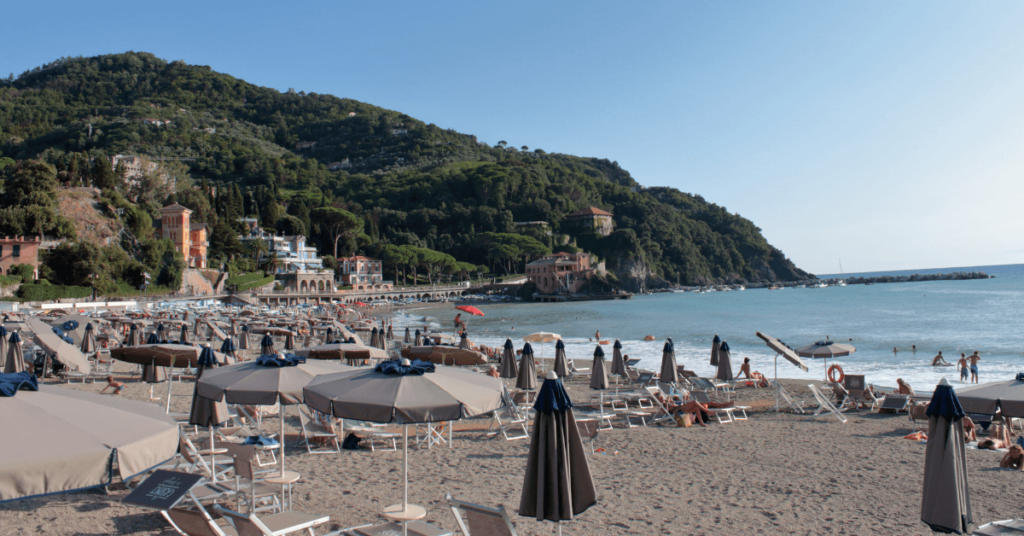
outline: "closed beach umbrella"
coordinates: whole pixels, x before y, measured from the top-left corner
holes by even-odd
[[[147,338],[145,342],[145,344],[150,345],[160,344],[160,340],[158,336],[154,333],[150,333]]]
[[[389,323],[387,329],[386,334],[386,338],[394,341],[393,325]]]
[[[593,365],[592,363],[590,388],[600,390],[607,389],[609,384],[605,365],[604,352],[600,345],[597,345],[594,352]]]
[[[565,377],[569,375],[569,369],[568,362],[565,351],[565,346],[562,340],[559,339],[556,343],[555,348],[555,353],[553,369],[556,374],[559,378]]]
[[[710,365],[716,367],[718,366],[719,353],[719,349],[721,342],[720,338],[717,333],[713,339],[711,351]]]
[[[197,336],[199,335],[199,329],[201,321],[200,317],[196,317],[194,323],[193,334]]]
[[[92,353],[97,351],[96,345],[95,330],[92,323],[88,323],[85,328],[85,332],[80,349],[81,353]]]
[[[371,331],[370,346],[380,348],[379,333],[377,327],[373,327]]]
[[[404,336],[403,341],[404,343],[409,344],[412,342],[409,327],[406,327]]]
[[[516,365],[513,343],[510,338],[507,338],[503,346],[503,351],[500,366],[499,374],[500,378],[518,378],[518,369]]]
[[[716,378],[720,380],[727,381],[734,379],[731,366],[730,349],[726,341],[722,341],[718,353],[719,362],[717,370]]]
[[[627,375],[625,363],[621,352],[622,346],[621,342],[617,339],[616,339],[613,345],[613,354],[610,373],[617,376],[624,377]]]
[[[0,429],[4,430],[3,454],[0,458],[0,501],[79,490],[109,485],[116,472],[124,482],[174,457],[178,447],[178,425],[155,405],[127,399],[38,384],[31,374],[22,372],[20,384],[24,390],[14,391],[13,396],[0,399]]]
[[[9,338],[9,345],[4,366],[4,373],[17,373],[25,370],[25,366],[21,344],[21,338],[18,332],[14,331]]]
[[[214,433],[214,427],[219,426],[231,418],[227,403],[222,400],[218,402],[198,395],[198,383],[194,385],[194,389],[189,421],[191,425],[207,427],[210,429],[210,451],[214,450],[215,446]],[[202,377],[204,372],[219,365],[211,347],[207,344],[200,355],[198,362],[197,380]],[[214,475],[216,474],[215,456],[211,453],[211,465]]]
[[[236,351],[236,346],[234,342],[231,338],[226,338],[223,342],[220,348],[220,352],[229,356],[234,360],[237,360],[238,358]],[[199,357],[202,359],[202,356]]]
[[[669,384],[678,382],[678,375],[674,351],[674,345],[670,337],[666,342],[663,348],[663,355],[659,380],[660,382]]]
[[[529,343],[525,343],[522,351],[522,355],[519,367],[516,385],[517,389],[532,390],[537,388],[536,377],[536,365],[534,359],[533,349]]]
[[[972,521],[965,453],[963,418],[966,414],[961,406],[953,389],[943,378],[936,389],[926,411],[928,418],[928,439],[926,447],[921,512],[921,520],[935,532],[953,532],[959,534],[968,532],[968,526]]]
[[[328,327],[326,331],[325,338],[325,344],[328,344],[334,342],[333,339],[334,332],[332,328]]]
[[[519,515],[556,522],[567,521],[582,513],[597,502],[595,487],[583,445],[572,410],[572,403],[561,382],[551,371],[541,388],[534,405],[536,411],[519,510]]]
[[[415,330],[414,346],[421,346],[423,345],[423,341],[422,336],[419,329]]]
[[[157,326],[156,333],[157,337],[160,342],[167,342],[166,329],[162,322]]]
[[[469,349],[470,347],[467,335],[464,330],[461,335],[460,340],[458,347],[460,349]]]
[[[290,330],[286,336],[285,347],[286,350],[291,350],[295,349],[294,332],[291,331]]]
[[[241,333],[239,337],[239,350],[249,350],[251,345],[249,337],[250,333],[249,325],[243,325],[241,329]]]
[[[268,333],[264,335],[261,341],[260,346],[261,355],[268,355],[275,354],[275,350],[274,341],[271,335]]]
[[[132,323],[130,327],[129,333],[125,346],[137,346],[142,344],[141,333],[136,324]]]
[[[4,365],[8,351],[8,342],[7,340],[8,334],[7,330],[4,326],[0,325],[0,370],[3,370]]]
[[[190,344],[190,341],[187,326],[183,324],[181,327],[180,337],[178,342],[181,344]]]

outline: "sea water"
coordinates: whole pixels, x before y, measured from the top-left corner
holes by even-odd
[[[711,341],[716,333],[731,346],[733,372],[738,371],[744,357],[751,357],[752,368],[774,378],[775,354],[754,333],[760,330],[796,348],[826,339],[855,346],[853,355],[831,359],[804,359],[810,370],[805,373],[782,358],[778,359],[778,378],[824,379],[826,366],[837,363],[849,374],[864,374],[868,383],[893,387],[901,377],[918,390],[929,391],[943,376],[955,384],[960,382],[956,367],[931,367],[932,358],[941,350],[947,362],[956,363],[962,353],[980,352],[980,382],[1010,379],[1024,370],[1024,264],[863,274],[845,274],[863,276],[983,271],[997,277],[983,280],[915,282],[806,288],[699,293],[661,293],[624,300],[556,303],[513,303],[477,304],[486,317],[464,316],[471,342],[499,348],[509,336],[520,349],[527,334],[545,330],[562,335],[568,357],[590,360],[596,345],[595,332],[600,331],[601,340],[621,340],[624,354],[640,359],[639,367],[658,371],[666,337],[674,340],[677,363],[703,376],[713,376],[716,370],[709,364]],[[452,334],[456,303],[445,303],[399,313],[395,319],[396,331],[426,326]],[[554,356],[553,344],[534,344],[535,355]],[[611,346],[603,346],[607,360],[611,358]],[[655,341],[642,340],[650,334]]]

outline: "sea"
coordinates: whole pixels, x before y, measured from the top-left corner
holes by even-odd
[[[916,390],[929,391],[943,377],[954,384],[962,384],[955,367],[932,367],[931,360],[940,350],[947,361],[955,364],[961,353],[980,352],[979,377],[981,383],[1011,379],[1024,370],[1024,264],[848,274],[844,277],[983,271],[996,277],[982,280],[913,282],[818,288],[757,289],[704,293],[664,293],[636,296],[629,300],[555,303],[493,303],[475,304],[486,316],[467,318],[470,341],[498,348],[509,337],[520,349],[525,335],[542,331],[561,334],[569,359],[591,359],[597,345],[594,337],[599,330],[602,340],[621,340],[624,354],[640,359],[639,367],[658,371],[666,338],[674,340],[677,363],[703,376],[713,376],[716,370],[709,364],[712,339],[717,334],[730,345],[734,372],[745,357],[750,357],[754,369],[770,377],[824,380],[827,366],[837,362],[847,374],[863,374],[870,385],[895,386],[897,377],[907,380]],[[850,356],[831,359],[804,359],[810,371],[805,372],[779,357],[754,335],[757,330],[777,338],[795,349],[827,338],[857,348]],[[457,304],[451,302],[402,311],[394,319],[396,331],[426,327],[452,333]],[[554,356],[553,344],[534,344],[535,355]],[[611,346],[602,346],[610,360]],[[818,277],[840,277],[834,273]]]

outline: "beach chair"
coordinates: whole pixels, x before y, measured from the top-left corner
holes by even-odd
[[[514,413],[514,406],[507,405],[494,411],[492,415],[492,421],[485,435],[489,437],[494,436],[500,433],[506,440],[510,441],[530,438],[527,426],[527,421],[525,417],[519,416]],[[499,430],[494,431],[496,425]]]
[[[972,535],[991,536],[1006,536],[1011,535],[1024,536],[1024,519],[1010,519],[1006,520],[992,522],[982,525],[971,532]]]
[[[160,512],[179,534],[186,536],[233,536],[237,534],[234,528],[230,526],[224,527],[219,526],[205,511],[193,511],[179,508]]]
[[[853,399],[843,385],[837,383],[832,385],[832,400],[835,406],[841,411],[846,411],[847,409],[854,410],[858,410],[858,404]]]
[[[807,384],[819,405],[819,406],[810,418],[815,418],[827,411],[835,415],[840,422],[845,423],[847,419],[829,400],[827,396],[822,393],[814,384]]]
[[[315,536],[314,527],[325,524],[330,520],[329,516],[312,515],[295,511],[289,511],[260,518],[251,513],[247,515],[223,508],[218,504],[215,508],[217,512],[229,520],[239,535],[250,536],[280,536],[296,532],[305,531],[311,536]]]
[[[506,509],[500,505],[495,509],[482,506],[454,499],[450,494],[446,494],[446,500],[461,531],[465,536],[518,536]]]
[[[300,434],[298,446],[304,446],[309,454],[340,454],[341,450],[337,432],[328,429],[314,419],[310,416],[306,407],[299,406],[300,428]],[[315,440],[323,440],[321,443]],[[333,445],[333,450],[329,447]]]
[[[926,413],[927,409],[927,405],[921,404],[914,404],[908,407],[908,416],[912,423],[912,431],[916,431],[919,422],[923,422],[923,429],[927,429],[928,423],[928,417]]]
[[[887,394],[884,397],[879,407],[879,413],[898,413],[906,411],[910,401],[910,396]]]
[[[789,405],[791,409],[794,413],[801,414],[805,413],[804,401],[795,399],[789,392],[785,390],[777,380],[768,380],[769,386],[775,390],[785,403]]]
[[[183,431],[179,430],[179,452],[183,461],[187,464],[185,471],[191,473],[197,473],[203,475],[205,478],[213,480],[213,471],[207,458],[200,455],[199,450],[187,435]],[[224,479],[232,470],[233,458],[221,456],[214,456],[213,461],[218,470],[216,479]]]
[[[250,445],[232,445],[227,447],[234,456],[232,465],[235,475],[235,481],[217,482],[220,487],[235,493],[237,509],[243,496],[247,499],[247,511],[252,512],[269,511],[282,511],[282,506],[278,496],[279,487],[266,484],[256,477],[254,470],[255,447]]]
[[[652,402],[657,411],[652,415],[650,423],[655,424],[671,420],[675,420],[673,416],[665,405],[657,398],[656,394],[663,394],[659,387],[645,387],[651,396]]]
[[[594,419],[581,419],[576,420],[577,428],[581,437],[590,439],[590,443],[592,454],[595,454],[594,442],[599,431],[600,427],[599,422]]]
[[[580,380],[580,379],[589,380],[591,376],[591,369],[587,368],[576,368],[572,360],[568,360],[569,370],[569,375],[568,379],[571,381]]]
[[[738,406],[734,405],[733,407],[721,408],[709,408],[709,412],[713,414],[720,424],[733,423],[737,421],[742,421],[749,420],[746,411],[750,406]],[[706,392],[692,391],[690,394],[694,400],[701,404],[707,405],[711,400]],[[734,414],[737,411],[741,412],[742,417],[738,417]],[[723,413],[726,418],[724,421],[722,417]]]
[[[409,536],[453,536],[452,531],[438,528],[419,521],[412,521],[405,527],[397,523],[388,523],[375,525],[371,524],[362,525],[338,530],[328,533],[322,536],[397,536],[403,534],[403,529],[407,527]]]
[[[343,429],[348,431],[357,433],[365,439],[370,448],[371,452],[378,450],[375,441],[381,441],[385,447],[378,449],[384,451],[397,451],[397,439],[401,435],[394,432],[388,432],[384,429],[384,425],[380,425],[375,423],[360,423],[351,421],[348,423],[343,422]],[[392,448],[388,449],[386,445],[389,440],[392,444]]]

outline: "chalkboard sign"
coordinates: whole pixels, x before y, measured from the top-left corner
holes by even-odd
[[[184,497],[191,488],[201,480],[201,476],[176,471],[158,470],[151,476],[141,483],[135,490],[121,501],[126,504],[159,510],[168,510]]]

